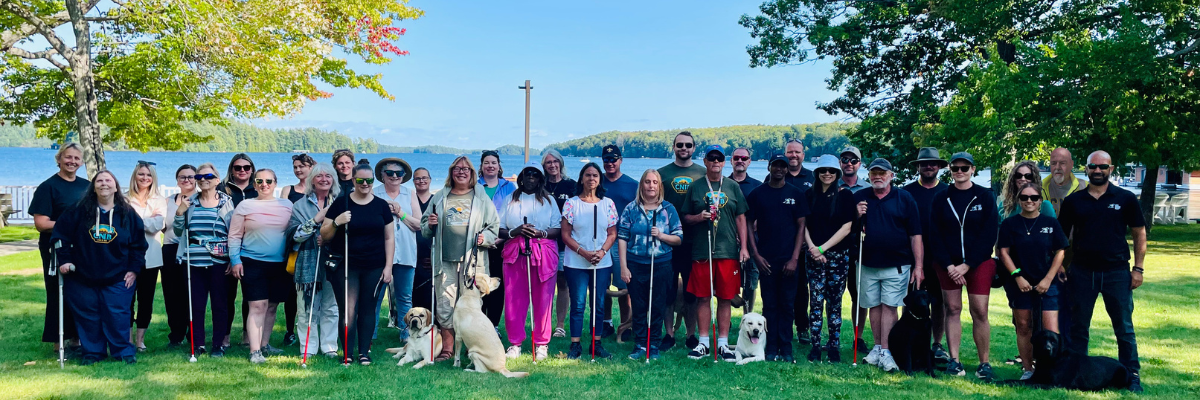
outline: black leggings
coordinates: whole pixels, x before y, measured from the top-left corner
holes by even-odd
[[[179,244],[167,244],[163,246],[164,264],[162,268],[161,275],[163,297],[169,331],[168,336],[169,341],[175,343],[182,343],[187,337],[189,324],[188,315],[188,295],[189,291],[186,267],[177,262],[175,257]]]
[[[499,327],[501,322],[504,306],[505,292],[502,284],[498,289],[494,290],[482,299],[482,309],[493,325]],[[502,252],[500,248],[488,249],[489,263],[489,276],[494,277],[503,277],[503,263]]]
[[[284,306],[286,326],[286,332],[289,334],[294,334],[296,328],[297,302],[297,292],[294,284],[288,284],[289,294],[286,301],[284,302]]]
[[[131,320],[136,324],[137,329],[147,329],[150,324],[153,311],[154,298],[158,280],[159,271],[161,267],[156,268],[146,268],[137,276],[136,283],[136,292],[130,307],[133,312]]]
[[[338,333],[342,343],[342,349],[349,348],[348,344],[357,338],[357,351],[359,355],[367,355],[370,349],[372,338],[378,318],[375,307],[378,295],[382,293],[382,288],[379,283],[383,272],[383,267],[368,269],[353,268],[349,270],[348,282],[344,263],[328,279],[332,283],[336,299],[339,308],[341,328]],[[347,357],[354,358],[352,347],[346,354]],[[359,265],[383,265],[380,263],[364,263]],[[347,285],[350,292],[347,300]],[[348,336],[346,322],[349,321]],[[379,291],[374,290],[379,287]]]

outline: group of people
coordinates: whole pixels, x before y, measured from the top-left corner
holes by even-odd
[[[483,311],[495,326],[504,326],[509,358],[519,357],[528,335],[535,359],[546,358],[551,337],[571,337],[567,358],[610,358],[600,339],[617,333],[634,345],[629,357],[653,359],[676,345],[677,328],[685,329],[687,357],[734,360],[728,337],[733,306],[752,311],[758,294],[767,324],[766,359],[793,362],[793,323],[810,361],[841,362],[842,295],[849,289],[856,337],[870,319],[873,347],[857,339],[866,363],[896,371],[887,336],[910,289],[927,289],[933,296],[933,351],[952,375],[966,375],[959,357],[964,286],[980,361],[975,376],[990,380],[988,303],[991,287],[1004,287],[1012,309],[1024,379],[1032,372],[1030,337],[1034,328],[1066,332],[1072,349],[1085,355],[1095,298],[1103,294],[1116,333],[1121,362],[1134,371],[1139,370],[1132,323],[1132,290],[1142,283],[1146,225],[1134,195],[1109,183],[1112,159],[1101,150],[1087,156],[1087,181],[1075,178],[1071,154],[1062,148],[1051,153],[1051,175],[1043,179],[1036,163],[1025,161],[1012,168],[998,194],[971,181],[976,172],[973,155],[958,152],[945,161],[934,148],[922,148],[914,164],[920,177],[903,188],[894,186],[893,165],[882,157],[867,164],[867,183],[858,178],[863,158],[857,147],[819,157],[814,171],[804,167],[804,143],[793,139],[770,160],[763,182],[747,175],[752,155],[746,147],[729,151],[734,173],[725,177],[726,150],[717,144],[704,147],[701,164],[693,162],[697,141],[685,130],[672,139],[673,162],[633,178],[623,172],[620,146],[604,146],[600,164],[586,163],[574,181],[566,175],[564,157],[551,149],[507,180],[497,152],[484,151],[477,167],[464,155],[451,162],[443,188],[432,190],[429,171],[397,158],[358,162],[350,150],[337,151],[328,165],[303,154],[293,156],[293,172],[299,183],[279,189],[276,171],[256,168],[247,154],[234,155],[224,178],[213,164],[178,166],[174,175],[180,194],[161,196],[154,162],[138,162],[126,192],[109,171],[99,171],[92,182],[76,175],[83,152],[69,143],[55,155],[60,171],[38,187],[30,211],[35,217],[45,269],[63,273],[68,312],[63,321],[68,340],[80,346],[84,365],[112,355],[132,364],[143,345],[160,271],[172,347],[188,346],[193,353],[221,357],[228,349],[238,286],[242,290],[243,339],[255,364],[282,350],[270,345],[277,305],[284,302],[288,322],[284,345],[299,343],[294,332],[313,332],[301,351],[367,365],[385,294],[391,294],[391,320],[406,340],[404,314],[413,307],[432,308],[443,345],[434,362],[454,358],[453,304],[478,273],[501,278],[502,286],[484,298]],[[47,314],[43,341],[57,342],[57,282],[47,273]],[[1134,267],[1124,237],[1131,228],[1134,240]],[[211,317],[212,335],[206,338],[205,316]],[[952,184],[938,180],[947,167]]]

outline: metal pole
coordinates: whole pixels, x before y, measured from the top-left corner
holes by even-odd
[[[525,91],[525,125],[524,140],[525,138],[524,147],[524,162],[529,163],[530,147],[529,141],[530,135],[529,136],[530,125],[530,92],[533,88],[530,80],[526,80],[524,85],[518,88]]]

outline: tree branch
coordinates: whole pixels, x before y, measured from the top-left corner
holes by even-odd
[[[45,21],[17,3],[12,1],[0,2],[0,8],[8,11],[27,21],[34,27],[37,32],[41,34],[58,53],[69,59],[71,51],[58,36],[53,30],[53,27],[47,25]]]
[[[1200,48],[1200,38],[1196,38],[1191,44],[1184,48],[1166,55],[1162,58],[1172,58],[1184,55],[1196,50]]]
[[[24,23],[17,27],[6,31],[0,32],[0,51],[6,51],[11,48],[17,43],[28,38],[32,35],[39,32],[38,27],[31,21],[28,23]],[[57,13],[41,17],[40,21],[51,27],[56,27],[70,21],[70,17],[68,11],[62,11]],[[85,6],[85,12],[94,8],[102,0],[88,0]],[[10,2],[4,1],[6,7],[2,8],[7,10]],[[116,2],[123,6],[123,2]],[[97,17],[100,18],[108,18],[106,17]]]
[[[53,57],[54,55],[58,54],[56,50],[52,49],[38,52],[30,52],[18,47],[11,47],[13,48],[6,49],[5,52],[27,59],[41,59],[45,60],[62,70],[66,71],[69,67]]]

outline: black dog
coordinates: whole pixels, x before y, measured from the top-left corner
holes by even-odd
[[[930,302],[926,290],[911,290],[905,298],[904,314],[890,332],[889,339],[891,353],[897,365],[901,370],[910,375],[915,371],[924,371],[931,377],[935,377],[933,352],[931,347],[932,341],[932,323],[930,319]]]
[[[1011,384],[1037,387],[1045,389],[1062,388],[1089,391],[1097,391],[1109,388],[1118,389],[1127,389],[1131,378],[1130,371],[1117,360],[1109,357],[1078,355],[1061,346],[1060,334],[1050,331],[1038,331],[1032,336],[1033,355],[1037,368],[1029,381],[1005,381]]]

